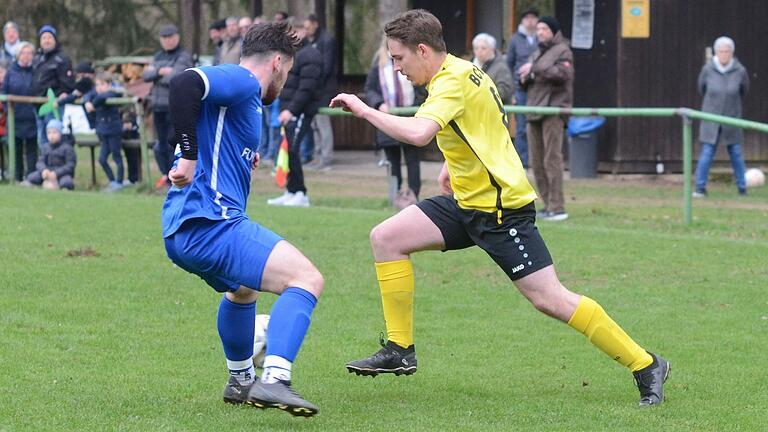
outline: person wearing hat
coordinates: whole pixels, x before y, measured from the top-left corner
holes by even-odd
[[[226,24],[225,20],[215,20],[209,27],[209,37],[214,47],[214,54],[213,65],[217,65],[220,63],[221,51],[224,40],[223,39],[226,28]]]
[[[12,21],[7,21],[3,27],[3,36],[4,42],[2,47],[0,47],[0,63],[9,66],[16,60],[16,56],[21,45],[24,41],[20,40],[18,25]]]
[[[573,54],[569,46],[569,42],[560,31],[560,25],[553,16],[540,17],[536,30],[539,46],[532,56],[530,62],[521,66],[519,72],[522,86],[528,90],[528,106],[549,106],[567,108],[572,107],[574,70],[573,65]],[[564,129],[567,119],[566,115],[554,116],[528,115],[527,133],[531,162],[538,191],[545,208],[537,215],[541,220],[560,221],[569,218],[564,208],[563,187],[563,169],[562,146]]]
[[[63,106],[67,104],[72,104],[75,100],[84,96],[93,90],[94,85],[93,80],[95,76],[95,71],[90,61],[88,60],[82,60],[74,69],[76,79],[72,93],[67,96],[58,98],[56,103],[60,106]]]
[[[33,61],[33,73],[32,94],[36,96],[46,96],[48,89],[52,90],[56,97],[62,99],[68,96],[74,90],[74,76],[70,58],[61,50],[56,29],[47,23],[38,30],[39,44],[39,49]],[[38,142],[41,146],[47,142],[47,136],[45,132],[45,125],[55,116],[51,113],[42,118],[38,118]],[[63,104],[59,109],[60,118],[63,111]]]
[[[530,8],[522,12],[520,23],[516,31],[510,39],[506,60],[513,77],[514,93],[512,100],[513,105],[525,106],[527,101],[527,92],[519,84],[519,70],[522,65],[528,62],[531,56],[536,50],[538,46],[538,41],[536,35],[536,26],[539,16],[539,11],[535,8]],[[515,132],[514,146],[520,157],[524,167],[528,169],[528,147],[526,127],[527,119],[525,114],[515,114],[516,134]]]
[[[70,143],[66,142],[62,142],[62,132],[63,126],[60,120],[54,119],[48,122],[46,128],[48,143],[43,146],[42,151],[36,165],[36,170],[28,175],[24,185],[42,185],[44,189],[57,189],[62,188],[72,190],[74,189],[74,178],[76,162],[76,154]]]
[[[176,25],[169,24],[162,27],[159,33],[162,49],[155,54],[152,62],[144,72],[142,77],[144,81],[153,83],[150,98],[154,126],[157,140],[154,147],[155,156],[158,168],[163,175],[156,183],[156,187],[160,188],[170,184],[167,178],[167,174],[172,165],[174,148],[170,145],[168,140],[174,134],[170,119],[169,100],[170,81],[176,75],[193,66],[192,58],[189,53],[180,46],[180,37]]]

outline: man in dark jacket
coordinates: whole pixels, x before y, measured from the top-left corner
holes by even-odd
[[[173,148],[168,141],[174,134],[170,120],[169,107],[169,88],[171,79],[179,73],[193,66],[190,54],[180,46],[178,29],[173,24],[162,27],[160,31],[160,42],[163,49],[156,53],[151,64],[145,71],[143,75],[144,81],[154,83],[151,93],[151,100],[153,115],[153,119],[157,140],[154,147],[154,151],[158,168],[163,175],[156,183],[156,187],[163,187],[170,184],[167,178],[167,174],[173,162]]]
[[[286,189],[285,193],[279,197],[268,200],[269,205],[279,205],[308,207],[310,203],[307,195],[300,155],[300,147],[302,139],[311,131],[311,123],[320,105],[319,95],[321,82],[323,62],[320,52],[305,39],[303,47],[296,53],[295,59],[280,97],[282,111],[278,117],[280,122],[284,126],[289,146],[289,170]],[[300,37],[304,37],[303,31],[299,30],[296,34]]]
[[[16,153],[15,180],[21,182],[25,176],[31,173],[34,169],[38,154],[37,135],[37,110],[34,105],[16,103],[14,107],[15,113],[15,144]],[[0,88],[0,93],[28,96],[32,95],[32,61],[34,53],[33,45],[23,41],[18,50],[17,58],[8,71]],[[24,165],[26,160],[26,170]]]
[[[308,41],[320,52],[322,59],[322,74],[320,80],[320,88],[319,101],[322,106],[327,106],[337,92],[337,82],[336,73],[337,57],[336,42],[325,29],[321,27],[318,18],[312,14],[305,20],[304,25]],[[333,158],[334,139],[330,116],[324,115],[319,115],[314,118],[312,125],[315,150],[312,164],[307,168],[314,169],[328,169]]]
[[[224,40],[223,41],[223,36],[226,29],[226,24],[224,20],[217,20],[212,23],[209,27],[209,37],[214,48],[213,61],[213,65],[217,65],[220,63],[221,51]]]
[[[519,84],[519,70],[522,65],[528,62],[531,56],[538,47],[538,41],[536,35],[536,25],[540,14],[536,8],[530,8],[522,13],[521,20],[516,33],[510,39],[507,57],[507,65],[512,73],[514,86],[513,105],[525,106],[527,102],[527,92]],[[527,118],[525,114],[515,114],[516,130],[514,145],[526,169],[528,165]]]
[[[74,88],[74,77],[72,71],[70,58],[61,51],[58,41],[56,29],[50,25],[43,25],[38,32],[40,48],[33,61],[33,74],[32,93],[36,96],[45,96],[49,87],[58,98],[65,98]],[[45,130],[46,125],[54,116],[50,114],[42,118],[38,118],[37,128],[39,146],[48,142]],[[62,106],[59,112],[63,112]]]
[[[559,24],[554,17],[542,17],[537,25],[537,35],[539,42],[539,48],[533,55],[530,62],[520,67],[521,84],[528,89],[528,106],[572,107],[574,70],[573,65],[573,54],[569,46],[569,41],[561,34]],[[568,215],[565,211],[562,186],[563,170],[562,145],[566,116],[552,116],[528,115],[528,124],[527,129],[531,155],[531,161],[538,191],[545,207],[538,217],[545,220],[558,221],[567,219]]]
[[[62,123],[58,120],[53,119],[47,125],[46,131],[50,142],[43,146],[41,154],[36,166],[36,170],[28,175],[26,185],[41,185],[47,189],[56,189],[63,188],[71,190],[74,189],[74,177],[76,162],[76,155],[74,150],[68,142],[62,142]]]

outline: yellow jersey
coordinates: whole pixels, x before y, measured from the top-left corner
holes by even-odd
[[[527,179],[526,174],[508,131],[508,118],[495,85],[489,76],[472,63],[448,54],[439,71],[427,85],[428,97],[414,116],[432,120],[438,123],[441,129],[436,136],[438,146],[445,158],[455,199],[461,208],[497,213],[504,209],[518,209],[532,202],[537,196]]]

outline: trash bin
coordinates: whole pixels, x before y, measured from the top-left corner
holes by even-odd
[[[597,174],[597,131],[605,122],[605,117],[573,117],[569,120],[567,131],[569,138],[569,168],[571,178],[594,178]]]

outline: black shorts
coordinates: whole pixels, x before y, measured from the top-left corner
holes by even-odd
[[[446,196],[436,196],[420,202],[417,205],[441,231],[445,244],[445,250],[457,250],[476,245],[483,249],[504,271],[513,281],[533,273],[552,264],[552,259],[546,246],[535,225],[535,205],[531,203],[518,209],[502,211],[501,223],[499,223],[497,214],[474,210],[461,209],[454,198]]]

